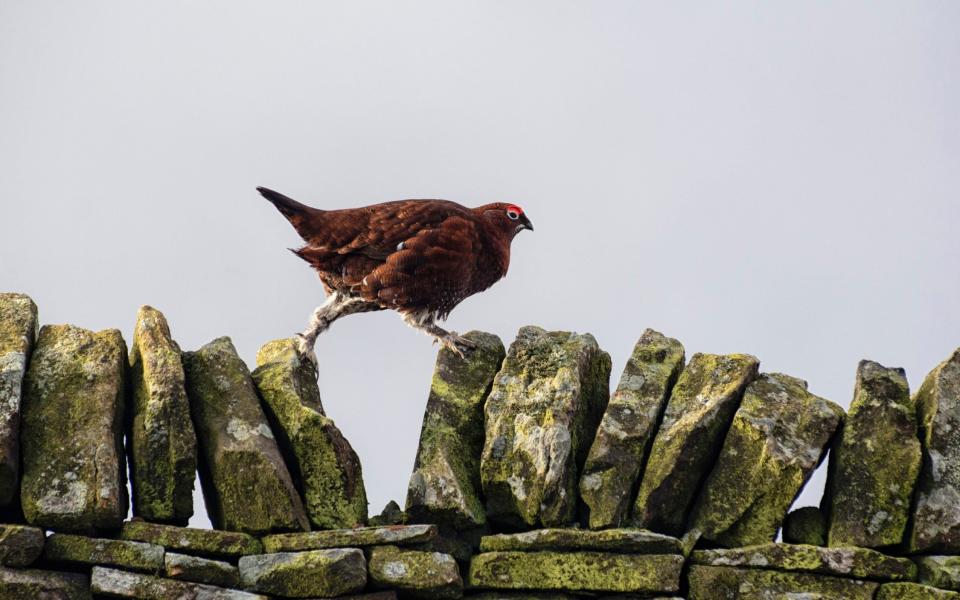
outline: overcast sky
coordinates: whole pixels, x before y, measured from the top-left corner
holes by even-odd
[[[0,8],[0,290],[28,292],[38,303],[42,322],[121,329],[129,343],[138,306],[149,303],[164,312],[185,351],[228,334],[251,366],[261,343],[299,331],[324,292],[309,267],[286,250],[300,241],[285,220],[253,190],[263,184],[320,208],[343,208],[402,198],[447,198],[472,206],[499,200],[521,204],[537,228],[515,239],[510,274],[492,289],[461,304],[448,323],[454,330],[485,329],[509,342],[522,324],[593,333],[614,359],[614,385],[634,342],[646,326],[682,340],[689,356],[696,352],[748,352],[761,358],[761,368],[807,379],[813,392],[848,406],[860,358],[906,368],[912,388],[960,343],[960,35],[960,4],[954,2],[656,3],[635,1],[174,2],[3,0]],[[362,458],[372,515],[392,498],[403,503],[437,349],[386,311],[349,317],[320,338],[317,347],[324,404]],[[801,496],[800,505],[818,503],[821,482]],[[208,525],[198,493],[196,525]]]

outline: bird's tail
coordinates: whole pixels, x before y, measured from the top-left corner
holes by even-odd
[[[309,236],[315,233],[322,215],[324,211],[305,205],[276,191],[263,187],[256,187],[257,191],[277,208],[287,219],[304,240],[309,242]]]

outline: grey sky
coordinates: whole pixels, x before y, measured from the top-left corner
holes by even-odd
[[[284,249],[300,242],[285,220],[253,190],[262,184],[324,209],[413,197],[443,197],[471,205],[504,200],[522,205],[537,228],[516,238],[510,274],[501,284],[461,305],[448,321],[453,330],[492,330],[508,343],[523,323],[593,333],[614,358],[614,384],[636,338],[648,325],[683,341],[688,352],[750,352],[769,370],[808,379],[812,391],[847,406],[860,358],[906,368],[912,387],[960,342],[960,236],[960,4],[953,2],[657,3],[632,1],[336,2],[66,2],[3,0],[0,17],[0,290],[29,292],[39,304],[42,322],[120,328],[129,342],[138,305],[149,303],[164,311],[182,348],[193,349],[217,336],[229,334],[251,365],[260,343],[299,331],[323,292],[309,268]],[[322,392],[326,409],[360,453],[373,514],[389,499],[404,500],[436,349],[427,338],[407,328],[393,312],[348,317],[318,340]],[[816,484],[800,500],[817,503]]]

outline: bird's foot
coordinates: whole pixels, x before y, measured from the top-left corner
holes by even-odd
[[[436,337],[434,343],[439,342],[443,347],[447,348],[456,354],[462,359],[465,358],[465,353],[477,347],[474,342],[464,337],[460,336],[455,332],[452,331]]]
[[[295,336],[297,343],[297,351],[300,358],[309,361],[313,367],[316,377],[319,378],[318,360],[314,350],[315,338],[312,338],[302,333],[297,333]]]

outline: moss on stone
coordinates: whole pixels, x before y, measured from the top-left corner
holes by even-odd
[[[134,598],[141,600],[271,600],[268,596],[210,585],[164,578],[102,567],[93,567],[90,581],[90,589],[95,593],[111,597]]]
[[[914,559],[918,567],[920,583],[940,588],[956,591],[960,591],[960,556],[919,556]]]
[[[789,513],[784,521],[782,534],[784,542],[795,544],[807,544],[815,546],[826,546],[826,524],[824,515],[819,507],[808,506],[795,509]]]
[[[226,587],[239,587],[240,578],[238,568],[230,563],[182,554],[167,552],[164,557],[164,572],[166,576],[171,578]]]
[[[0,567],[0,597],[4,600],[36,600],[40,599],[71,600],[93,600],[89,588],[89,579],[86,575],[75,573],[63,573],[49,570],[27,569],[10,569]]]
[[[264,551],[268,553],[286,552],[343,547],[364,547],[382,545],[422,545],[432,543],[437,539],[438,530],[436,525],[422,524],[407,526],[403,525],[294,533],[269,535],[262,538]]]
[[[33,527],[11,524],[0,525],[0,565],[4,566],[21,567],[29,566],[38,559],[43,549],[45,537],[43,530]]]
[[[679,539],[639,529],[611,529],[596,531],[577,529],[542,529],[522,533],[485,536],[481,540],[479,549],[483,552],[501,551],[576,550],[585,550],[643,554],[682,554],[682,545]]]
[[[137,519],[124,523],[120,533],[121,539],[144,542],[161,546],[165,548],[191,554],[201,554],[226,558],[234,558],[245,555],[263,553],[263,547],[259,539],[243,533],[182,527],[151,523]]]
[[[370,549],[369,554],[368,567],[371,584],[375,588],[395,590],[406,597],[442,600],[460,598],[463,594],[463,584],[456,561],[449,554],[401,549],[395,546],[377,546]]]
[[[930,586],[913,583],[891,583],[880,586],[875,598],[877,600],[960,600],[960,593],[938,589]]]
[[[44,560],[54,563],[113,566],[133,570],[152,572],[159,572],[163,570],[164,558],[164,550],[161,546],[134,541],[92,538],[77,535],[53,534],[47,538],[43,553]]]
[[[806,573],[788,572],[760,569],[745,569],[715,566],[694,565],[688,570],[688,600],[723,600],[733,598],[813,598],[820,600],[872,600],[878,584],[874,582]]]
[[[11,293],[0,293],[0,507],[11,505],[18,496],[19,488],[20,450],[20,426],[23,383],[30,354],[35,342],[37,326],[37,307],[27,295]]]
[[[330,549],[293,553],[280,553],[246,556],[242,557],[239,562],[240,575],[244,586],[254,591],[290,597],[332,597],[357,592],[363,589],[367,580],[367,566],[362,552],[358,549]]]

